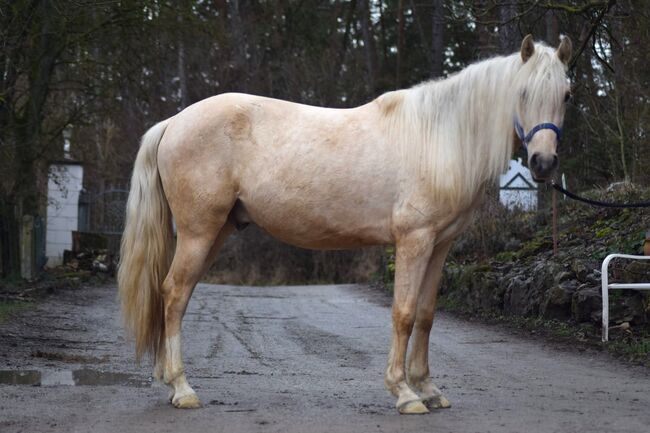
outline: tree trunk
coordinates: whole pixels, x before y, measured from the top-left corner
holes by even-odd
[[[383,1],[379,1],[380,25],[381,48],[382,54],[382,63],[380,66],[380,70],[384,70],[384,69],[388,63],[388,51],[387,46],[388,46],[386,30],[385,13]]]
[[[404,41],[404,0],[399,0],[398,5],[398,11],[397,15],[398,21],[398,38],[396,58],[396,80],[395,84],[396,88],[401,88],[401,65],[403,53]]]
[[[516,3],[504,3],[499,8],[499,17],[501,24],[498,30],[500,54],[509,55],[516,51],[521,41],[517,34],[516,24],[517,24],[514,18],[517,14],[517,7]]]
[[[178,42],[178,68],[180,99],[180,106],[181,110],[185,108],[189,105],[189,100],[187,82],[185,63],[185,48],[184,43],[181,36]]]
[[[374,97],[376,90],[376,77],[377,73],[376,69],[377,61],[375,40],[370,17],[370,0],[361,0],[359,3],[361,31],[364,44],[364,51],[366,63],[366,67],[368,75],[368,79],[367,83],[369,94]]]
[[[558,16],[554,12],[549,10],[545,16],[545,24],[546,42],[552,47],[557,47],[559,44],[559,27]]]
[[[19,246],[19,239],[18,237],[19,229],[15,215],[13,203],[0,199],[0,255],[2,275],[3,278],[12,277],[16,277],[20,275]]]
[[[12,110],[8,115],[10,130],[5,132],[2,138],[13,161],[10,168],[13,181],[6,185],[0,193],[0,216],[4,231],[2,243],[3,274],[11,276],[20,276],[20,267],[19,230],[23,215],[38,215],[40,201],[42,197],[38,182],[38,162],[46,152],[47,141],[42,134],[45,115],[44,110],[50,91],[50,85],[53,78],[56,63],[60,56],[65,42],[61,38],[60,28],[62,20],[52,2],[43,2],[34,10],[35,24],[32,54],[26,59],[29,63],[22,65],[27,72],[28,89],[24,97],[24,104],[9,106]]]
[[[230,16],[231,50],[234,61],[234,70],[244,78],[238,81],[241,83],[239,91],[247,92],[249,76],[248,78],[247,58],[246,55],[247,51],[245,38],[242,25],[243,25],[240,12],[240,0],[232,0],[228,2],[228,7]]]
[[[339,58],[339,62],[341,66],[340,71],[342,74],[348,47],[352,24],[354,16],[354,12],[356,7],[356,0],[351,0],[350,5],[346,19],[346,23],[342,41],[341,49]]]
[[[443,66],[445,58],[444,35],[445,26],[444,13],[444,0],[432,0],[432,31],[431,54],[431,74],[432,78],[437,78],[443,76]]]
[[[493,56],[496,52],[494,38],[492,30],[493,25],[477,23],[476,28],[478,39],[473,57],[477,59],[482,59]],[[495,9],[488,7],[488,0],[474,0],[474,8],[481,16],[481,21],[495,21],[499,18],[495,14]]]
[[[613,78],[614,90],[613,94],[614,102],[616,127],[617,135],[616,139],[619,146],[619,155],[623,177],[626,182],[630,182],[630,171],[628,167],[627,146],[627,141],[625,124],[625,101],[624,97],[625,91],[625,69],[624,65],[625,53],[625,44],[621,43],[623,39],[624,32],[621,20],[621,16],[625,14],[624,7],[620,4],[616,4],[613,10],[616,16],[612,18],[610,37],[609,42],[611,49],[612,66],[614,70]]]

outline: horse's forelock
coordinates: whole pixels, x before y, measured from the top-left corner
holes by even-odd
[[[561,60],[554,49],[543,44],[536,44],[535,53],[522,67],[513,84],[518,97],[517,114],[523,123],[535,123],[546,122],[561,123],[563,112],[563,100],[568,87],[568,82],[566,76],[566,66]],[[525,98],[521,98],[521,92],[525,92]]]

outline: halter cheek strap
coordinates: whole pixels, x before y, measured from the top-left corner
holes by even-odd
[[[549,129],[555,132],[558,142],[560,141],[562,132],[560,128],[554,124],[549,122],[539,124],[534,127],[526,134],[523,128],[515,117],[514,123],[515,129],[518,136],[522,142],[524,147],[527,148],[528,144],[532,139],[535,134],[541,130],[545,129]]]

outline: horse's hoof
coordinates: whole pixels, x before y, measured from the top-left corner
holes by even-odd
[[[398,407],[398,411],[402,414],[425,414],[430,412],[425,405],[419,400],[415,400],[411,401],[405,403]]]
[[[195,393],[184,395],[178,397],[174,396],[172,400],[172,404],[177,408],[182,409],[192,409],[201,407],[201,403],[198,397]]]
[[[426,405],[430,408],[435,409],[446,408],[450,408],[451,406],[450,402],[444,396],[440,395],[441,396],[435,396],[427,400],[426,401]]]

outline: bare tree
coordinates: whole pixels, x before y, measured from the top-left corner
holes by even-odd
[[[367,86],[368,85],[369,94],[374,95],[376,88],[377,62],[377,56],[374,31],[370,17],[370,4],[371,0],[360,0],[359,3],[361,32],[364,45],[364,51],[368,76]]]
[[[445,58],[444,33],[445,33],[444,0],[432,0],[432,31],[431,54],[431,76],[435,78],[443,76],[443,66]]]

